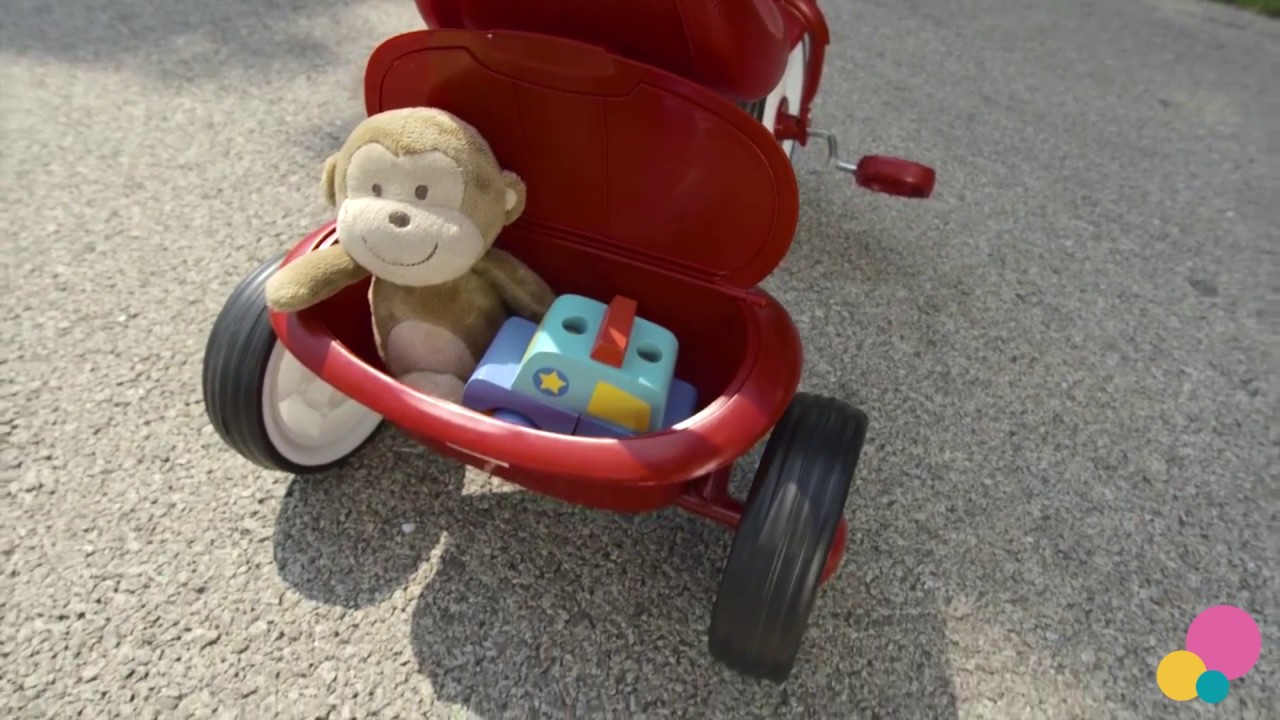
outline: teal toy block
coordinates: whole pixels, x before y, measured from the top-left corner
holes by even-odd
[[[676,336],[664,327],[628,313],[626,302],[611,306],[580,295],[566,294],[558,297],[547,311],[525,352],[519,375],[512,384],[512,389],[569,411],[608,422],[635,432],[654,432],[663,426],[679,346]],[[615,351],[621,354],[620,366],[593,358],[593,349],[610,338]],[[608,315],[609,326],[602,337],[601,330]]]

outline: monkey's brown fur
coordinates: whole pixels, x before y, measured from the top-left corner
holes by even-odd
[[[525,184],[513,173],[501,169],[489,146],[472,126],[445,112],[427,108],[411,108],[372,115],[355,128],[340,151],[329,157],[323,168],[324,197],[336,208],[346,200],[347,170],[353,155],[362,147],[376,142],[400,159],[432,151],[441,151],[460,166],[465,188],[460,210],[482,235],[486,251],[471,269],[450,282],[422,287],[399,285],[375,276],[370,291],[374,333],[378,348],[393,375],[402,378],[420,372],[448,374],[462,382],[486,349],[510,312],[539,322],[555,295],[540,277],[511,254],[491,247],[502,229],[517,218],[525,206]],[[343,249],[341,236],[337,244],[307,254],[277,271],[266,287],[267,304],[279,310],[295,311],[317,303],[370,274]],[[457,361],[432,360],[430,350],[421,353],[422,342],[440,344],[440,338],[455,337],[470,355],[470,364],[462,368]],[[393,331],[403,323],[416,323],[399,334],[422,356],[405,360],[403,351],[388,353]],[[456,400],[461,385],[450,383],[450,398]],[[515,203],[508,209],[508,190],[515,191]],[[457,349],[441,349],[442,356],[458,355]]]

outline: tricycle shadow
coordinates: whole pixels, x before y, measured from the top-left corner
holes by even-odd
[[[278,573],[285,582],[309,600],[354,609],[380,603],[410,580],[440,541],[446,520],[455,514],[465,474],[460,466],[420,452],[408,452],[385,430],[346,466],[318,475],[295,477],[286,493],[278,515],[274,537],[274,552]]]
[[[821,715],[839,706],[883,717],[955,717],[941,624],[931,608],[871,606],[853,567],[822,594],[796,670],[785,687],[745,679],[714,663],[707,651],[708,618],[731,535],[702,521],[669,510],[642,516],[621,516],[581,509],[528,493],[512,492],[450,498],[447,546],[436,574],[424,589],[412,614],[411,641],[421,672],[431,680],[436,697],[484,715],[513,712],[592,717],[695,711],[699,715],[716,712],[736,717],[805,711]]]
[[[870,717],[955,717],[942,625],[932,607],[900,606],[883,598],[919,596],[906,589],[880,588],[870,597],[858,575],[856,554],[821,595],[795,673],[784,687],[747,680],[719,666],[708,656],[706,635],[711,605],[731,536],[720,528],[671,510],[637,517],[595,512],[518,490],[463,494],[464,467],[416,449],[385,431],[344,469],[294,480],[281,505],[274,542],[278,573],[292,588],[313,601],[349,608],[375,605],[406,585],[444,538],[439,563],[415,605],[408,634],[417,662],[439,699],[485,714],[514,711],[601,716],[690,710],[744,716],[829,712],[834,707]],[[732,486],[742,492],[758,451],[745,458]]]

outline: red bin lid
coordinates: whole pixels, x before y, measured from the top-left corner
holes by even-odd
[[[770,274],[789,249],[798,221],[798,193],[793,168],[771,132],[734,104],[693,83],[663,71],[614,56],[593,46],[558,38],[512,32],[424,30],[393,37],[374,50],[366,71],[366,109],[369,114],[409,106],[433,106],[452,112],[478,128],[492,146],[502,166],[522,176],[528,188],[527,206],[521,221],[610,247],[614,253],[715,283],[750,289]]]

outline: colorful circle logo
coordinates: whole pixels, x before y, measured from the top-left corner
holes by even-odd
[[[1261,652],[1261,633],[1255,621],[1242,609],[1229,605],[1218,605],[1204,610],[1192,621],[1186,636],[1185,649],[1171,652],[1162,659],[1156,670],[1157,683],[1161,691],[1173,701],[1186,701],[1198,697],[1207,704],[1221,703],[1229,693],[1229,682],[1243,676],[1256,664]]]

